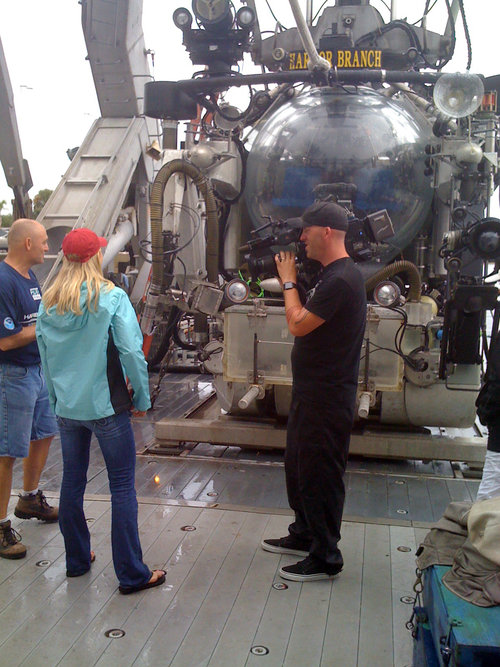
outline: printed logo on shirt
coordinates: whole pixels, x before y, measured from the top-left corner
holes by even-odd
[[[27,326],[36,323],[38,314],[38,312],[33,312],[35,313],[25,314],[24,316],[22,326]]]
[[[15,328],[15,324],[11,317],[5,317],[3,321],[3,325],[5,329],[9,330],[9,331],[14,329]]]
[[[38,287],[35,287],[30,289],[31,297],[32,295],[33,300],[41,300],[41,295]]]
[[[319,284],[319,283],[311,289],[306,293],[306,301],[308,301],[313,297],[316,290]]]

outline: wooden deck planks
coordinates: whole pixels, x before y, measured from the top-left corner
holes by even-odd
[[[390,545],[390,533],[389,526],[367,524],[365,528],[365,535],[362,577],[362,586],[360,612],[360,629],[357,667],[370,667],[374,664],[381,665],[391,665],[393,660],[393,633],[392,610]]]
[[[5,664],[32,666],[49,665],[114,667],[167,665],[173,667],[251,667],[266,666],[306,667],[366,667],[376,664],[398,667],[411,663],[411,637],[404,625],[412,608],[399,600],[413,591],[416,543],[426,530],[402,526],[375,525],[350,522],[343,523],[341,546],[345,562],[344,572],[330,582],[286,583],[289,588],[273,589],[273,582],[284,583],[276,573],[281,564],[293,563],[298,558],[264,552],[259,545],[263,538],[286,534],[289,516],[142,503],[139,512],[140,533],[146,561],[152,568],[167,566],[167,583],[153,591],[126,597],[119,595],[111,559],[109,501],[89,501],[86,509],[97,559],[89,575],[69,581],[65,576],[64,547],[56,526],[43,526],[35,522],[20,522],[27,539],[39,539],[29,559],[4,564],[14,569],[0,582],[0,593],[6,607],[0,613],[0,651]],[[126,634],[121,639],[110,639],[103,634],[111,628],[122,628]],[[51,556],[52,564],[44,569],[35,567],[35,559]],[[268,655],[252,655],[251,648],[264,646]],[[197,528],[189,533],[180,529],[187,524]],[[398,546],[410,547],[410,552],[398,551]]]
[[[269,519],[266,515],[255,515],[247,514],[219,570],[188,631],[185,635],[172,662],[172,667],[182,667],[186,665],[206,665],[216,647],[220,636],[225,626],[241,587],[246,578],[264,529]]]
[[[276,578],[276,573],[280,560],[280,556],[262,550],[259,545],[262,539],[286,535],[289,517],[279,516],[270,516],[267,520],[263,531],[257,535],[257,546],[250,565],[235,599],[217,644],[209,660],[210,667],[218,667],[222,665],[230,664],[236,667],[243,667],[247,661],[251,647],[255,645],[255,637],[260,624],[262,615],[270,595],[273,590],[272,585]],[[287,590],[281,592],[286,595]]]
[[[344,667],[357,667],[358,647],[360,628],[360,614],[363,578],[363,560],[365,536],[365,523],[344,523],[342,527],[342,537],[340,545],[344,560],[344,569],[340,575],[333,580],[327,621],[326,625],[320,665],[326,667],[337,665]]]
[[[86,511],[97,559],[89,575],[69,581],[65,576],[64,546],[56,524],[45,525],[35,521],[17,521],[17,528],[30,548],[26,560],[0,562],[0,654],[5,664],[48,665],[117,667],[168,665],[174,667],[256,667],[261,665],[366,667],[376,664],[398,667],[411,664],[412,640],[404,625],[411,615],[411,606],[401,601],[404,596],[414,597],[415,549],[428,529],[393,525],[344,522],[341,545],[345,561],[344,572],[331,582],[287,583],[288,589],[273,589],[273,582],[282,582],[277,572],[280,565],[295,562],[297,558],[264,552],[259,545],[262,538],[285,535],[290,516],[196,507],[182,507],[145,501],[139,505],[140,534],[146,561],[151,568],[168,567],[167,583],[158,589],[129,597],[119,596],[111,558],[109,498],[86,502]],[[382,476],[374,483],[368,478],[360,491],[374,501],[388,502],[390,512],[404,502],[416,502],[406,484],[390,487]],[[417,502],[431,505],[427,485],[417,485]],[[108,639],[104,633],[111,628],[122,628],[126,633],[122,639]],[[438,502],[446,500],[449,486],[441,480],[431,480],[439,483]],[[269,652],[266,656],[252,655],[251,648],[263,645]],[[44,557],[52,563],[43,569],[35,564]],[[196,526],[194,533],[180,530],[187,524]],[[258,474],[249,476],[249,485],[258,481]],[[470,493],[464,482],[460,494]],[[397,550],[401,546],[410,548],[410,552]],[[18,498],[12,498],[10,511]],[[231,476],[237,477],[238,465]]]
[[[415,577],[415,554],[416,548],[414,531],[411,527],[390,526],[391,577],[392,599],[393,638],[394,650],[394,664],[403,667],[412,663],[413,641],[410,633],[405,626],[412,613],[413,605],[407,604],[402,600],[416,597],[413,588]],[[401,547],[411,551],[400,551]]]

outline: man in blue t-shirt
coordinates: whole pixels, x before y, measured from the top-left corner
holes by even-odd
[[[297,275],[294,254],[282,251],[276,257],[277,270],[282,283],[288,328],[295,339],[291,357],[292,367],[292,397],[288,420],[285,468],[288,501],[295,515],[287,536],[262,540],[262,548],[269,552],[302,556],[304,560],[280,568],[279,573],[282,578],[294,581],[313,581],[332,578],[343,569],[343,557],[338,546],[345,496],[344,476],[353,421],[358,381],[359,358],[365,329],[366,301],[364,281],[360,272],[346,251],[345,238],[348,227],[348,212],[336,203],[322,201],[312,204],[301,217],[288,224],[302,228],[300,240],[304,243],[307,257],[319,261],[323,268],[318,282],[303,305],[296,285]]]
[[[11,559],[23,558],[26,554],[26,549],[7,517],[7,511],[12,485],[13,466],[16,458],[24,458],[24,489],[14,510],[16,516],[23,519],[34,518],[48,522],[58,521],[58,509],[49,506],[43,493],[38,487],[40,476],[45,465],[51,441],[57,432],[57,423],[50,407],[48,393],[42,373],[35,333],[36,320],[41,299],[40,287],[31,267],[44,262],[44,254],[48,250],[46,229],[39,222],[27,219],[19,219],[12,224],[8,237],[8,253],[4,261],[0,263],[0,557]]]

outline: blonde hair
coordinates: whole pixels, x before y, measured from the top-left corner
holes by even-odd
[[[77,315],[83,315],[80,305],[81,289],[82,284],[86,281],[87,291],[86,305],[88,310],[96,312],[98,307],[100,292],[103,288],[108,291],[114,288],[114,283],[104,278],[102,271],[102,256],[100,251],[85,263],[72,262],[63,256],[62,267],[54,281],[44,295],[43,300],[46,311],[56,305],[56,313],[60,315],[70,311]]]

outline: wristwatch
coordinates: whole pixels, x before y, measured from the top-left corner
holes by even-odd
[[[289,281],[283,283],[283,290],[296,289],[297,289],[297,287],[296,283]]]

